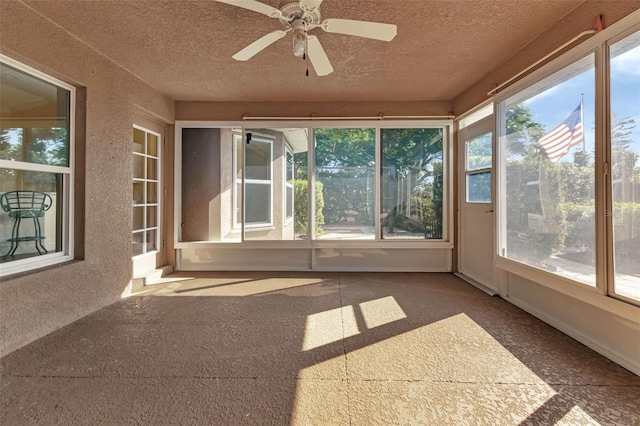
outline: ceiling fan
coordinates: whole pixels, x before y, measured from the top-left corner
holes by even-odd
[[[271,32],[253,42],[232,56],[235,60],[246,61],[290,32],[293,36],[293,52],[296,57],[304,58],[308,57],[318,76],[324,76],[333,72],[333,68],[318,38],[313,35],[308,35],[308,31],[320,27],[326,32],[350,35],[385,41],[391,41],[397,34],[397,25],[382,23],[344,19],[327,19],[321,22],[320,6],[323,0],[301,0],[286,5],[279,9],[254,0],[216,0],[216,1],[254,11],[280,20],[286,29]]]

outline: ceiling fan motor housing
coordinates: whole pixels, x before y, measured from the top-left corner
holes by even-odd
[[[294,21],[301,18],[306,24],[320,24],[321,18],[319,7],[309,10],[303,10],[298,2],[285,5],[280,9],[283,16],[279,18],[283,25],[287,28],[291,28]]]

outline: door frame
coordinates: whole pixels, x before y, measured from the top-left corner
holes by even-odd
[[[491,295],[500,294],[500,283],[495,265],[496,239],[496,216],[495,212],[496,202],[496,175],[495,171],[496,161],[496,150],[495,117],[493,113],[476,122],[458,130],[456,143],[458,155],[457,161],[458,179],[457,191],[458,195],[457,199],[458,203],[457,216],[458,223],[457,232],[457,250],[456,275],[475,286]],[[464,257],[463,248],[463,241],[464,225],[462,219],[462,210],[466,202],[466,142],[476,137],[490,132],[492,136],[491,194],[492,203],[487,203],[488,207],[486,213],[493,212],[491,223],[493,228],[491,238],[492,284],[481,282],[465,274],[461,269]]]

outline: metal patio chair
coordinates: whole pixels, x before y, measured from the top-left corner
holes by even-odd
[[[11,237],[6,241],[11,242],[11,247],[3,259],[13,255],[21,242],[34,241],[36,249],[40,255],[48,252],[42,243],[45,238],[42,234],[39,218],[44,216],[45,212],[52,206],[52,197],[48,194],[38,191],[24,190],[8,191],[0,196],[0,207],[14,220]],[[33,235],[23,236],[19,236],[20,226],[22,219],[33,219],[34,231]]]

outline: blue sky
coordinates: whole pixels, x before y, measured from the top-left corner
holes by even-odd
[[[581,97],[584,93],[584,128],[587,151],[592,151],[594,146],[595,100],[595,72],[592,68],[531,98],[526,101],[533,115],[533,119],[545,125],[547,131],[551,130],[561,123],[570,115],[580,102]],[[611,111],[619,118],[632,117],[636,122],[636,126],[633,130],[631,136],[635,141],[633,147],[640,154],[640,47],[636,43],[635,47],[611,59]],[[569,155],[562,159],[571,160],[573,156]]]

